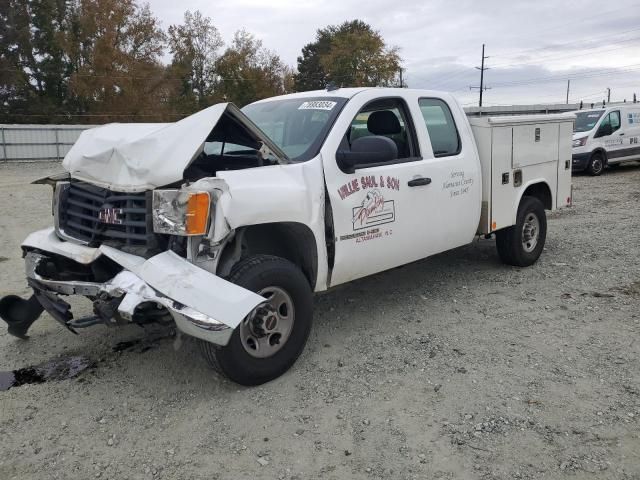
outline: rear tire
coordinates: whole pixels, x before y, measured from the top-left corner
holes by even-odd
[[[539,199],[529,196],[524,196],[519,204],[516,225],[496,232],[496,245],[499,256],[502,262],[509,265],[524,267],[529,266],[537,261],[542,252],[546,238],[547,223],[544,207]]]
[[[283,258],[265,255],[255,255],[241,261],[233,267],[227,280],[264,296],[268,300],[248,315],[234,331],[227,346],[221,347],[202,340],[200,344],[203,355],[211,367],[234,382],[247,386],[259,385],[274,379],[286,372],[295,362],[303,350],[311,329],[313,312],[313,296],[308,280],[297,266]]]
[[[591,156],[588,164],[586,169],[589,174],[593,176],[597,176],[601,175],[603,171],[605,166],[605,162],[604,157],[601,153],[596,153]]]

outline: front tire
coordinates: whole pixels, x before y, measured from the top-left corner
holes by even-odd
[[[248,315],[234,331],[227,346],[221,347],[202,341],[201,348],[203,354],[210,366],[236,383],[248,386],[259,385],[274,379],[286,372],[295,362],[303,350],[311,329],[313,312],[313,296],[308,280],[296,265],[283,258],[265,255],[255,255],[241,261],[233,267],[227,280],[264,296],[267,300]]]
[[[597,176],[601,175],[603,171],[605,166],[605,162],[604,157],[601,153],[596,153],[591,156],[587,168],[588,173],[593,176]]]
[[[542,252],[546,238],[547,223],[544,207],[539,199],[529,196],[524,196],[519,204],[516,225],[496,232],[496,244],[499,256],[503,263],[510,265],[523,267],[530,266],[538,260]]]

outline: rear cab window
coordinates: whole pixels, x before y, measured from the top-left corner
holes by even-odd
[[[443,100],[435,98],[423,98],[419,100],[419,106],[428,131],[434,156],[439,157],[453,156],[459,154],[461,150],[461,143],[459,134],[449,106]]]

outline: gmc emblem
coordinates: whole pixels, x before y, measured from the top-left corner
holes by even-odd
[[[122,213],[123,215],[123,209],[119,208],[106,208],[98,211],[98,220],[103,223],[108,224],[114,224],[119,225],[123,224]]]

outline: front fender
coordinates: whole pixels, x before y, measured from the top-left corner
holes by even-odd
[[[219,204],[216,208],[216,212],[221,212],[230,228],[235,230],[241,227],[264,224],[277,223],[302,224],[309,228],[315,239],[317,262],[317,270],[315,282],[316,290],[326,290],[328,271],[327,250],[325,238],[325,183],[321,157],[319,156],[306,162],[218,172],[219,181],[223,181],[228,189],[219,198]],[[215,240],[219,239],[218,235],[214,232]]]

